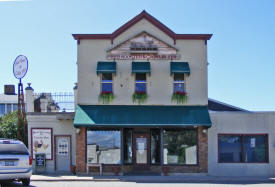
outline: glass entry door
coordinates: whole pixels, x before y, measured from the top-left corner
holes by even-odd
[[[137,165],[148,165],[149,161],[149,154],[150,150],[149,145],[149,135],[147,134],[135,134],[134,137],[134,163]]]

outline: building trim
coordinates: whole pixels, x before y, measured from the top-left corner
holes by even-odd
[[[110,40],[113,44],[113,40],[127,30],[138,22],[143,19],[145,19],[155,26],[174,40],[174,44],[177,39],[194,40],[210,40],[212,36],[212,34],[177,34],[175,33],[165,25],[148,13],[144,10],[142,12],[124,24],[112,33],[110,34],[72,34],[73,38],[78,41],[78,44],[80,44],[80,40],[83,39],[106,39]]]

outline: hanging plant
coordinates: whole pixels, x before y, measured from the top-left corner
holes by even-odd
[[[146,92],[140,92],[136,91],[132,96],[132,100],[134,104],[135,103],[141,104],[146,102],[148,96]]]
[[[102,104],[107,104],[112,102],[115,97],[113,93],[110,91],[102,91],[98,97],[98,101],[104,103]]]
[[[187,94],[184,92],[174,92],[172,96],[171,101],[178,104],[182,104],[186,102],[187,100]]]

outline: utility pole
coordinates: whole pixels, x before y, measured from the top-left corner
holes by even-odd
[[[23,89],[23,85],[20,78],[20,81],[18,85],[18,109],[17,114],[18,118],[17,125],[17,138],[23,142],[24,142],[25,145],[28,146],[28,129],[25,110],[24,94]]]

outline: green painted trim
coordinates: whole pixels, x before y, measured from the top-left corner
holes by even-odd
[[[109,62],[103,62],[101,61],[97,63],[97,74],[102,73],[115,73],[116,75],[116,63],[115,61]]]
[[[170,72],[171,76],[173,74],[187,74],[189,77],[190,73],[190,68],[188,62],[170,62]]]
[[[75,113],[74,124],[75,127],[83,126],[96,127],[127,127],[136,126],[143,127],[141,126],[147,127],[151,126],[156,127],[161,127],[165,126],[170,127],[175,126],[179,127],[190,126],[206,126],[211,127],[211,121],[207,107],[208,106],[163,106],[141,105],[78,105]]]
[[[132,62],[132,74],[135,73],[147,73],[151,74],[151,71],[150,62]]]

